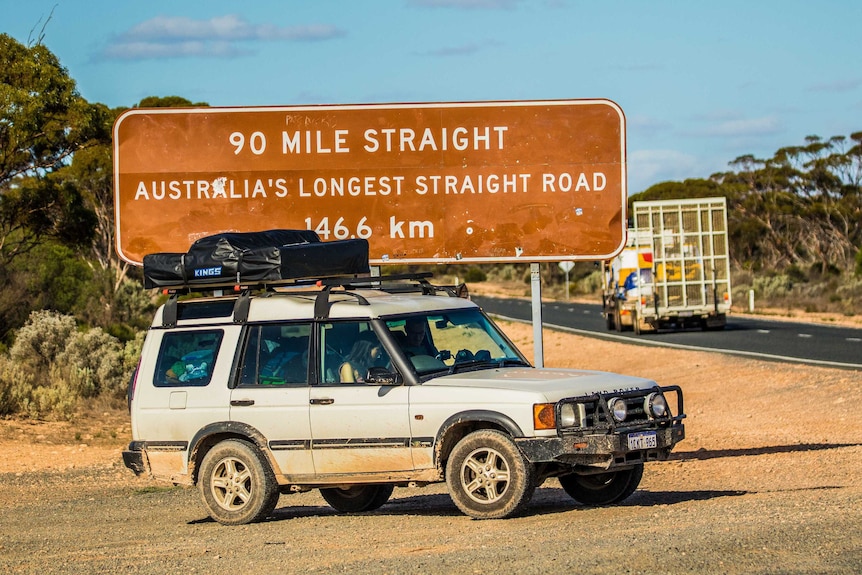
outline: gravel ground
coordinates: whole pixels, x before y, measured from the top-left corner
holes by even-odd
[[[664,384],[678,384],[685,390],[687,437],[669,461],[648,464],[640,489],[620,506],[592,509],[575,504],[553,480],[540,487],[523,517],[498,521],[475,521],[459,513],[441,485],[417,489],[397,488],[389,504],[370,514],[338,515],[315,492],[283,496],[273,517],[263,523],[227,528],[208,519],[197,491],[136,478],[121,465],[120,452],[130,437],[125,413],[109,411],[70,424],[0,420],[0,573],[232,573],[269,570],[280,573],[483,573],[500,570],[523,573],[862,573],[862,410],[862,389],[859,372],[762,362],[707,353],[656,349],[547,332],[544,340],[545,365],[607,370],[650,377]],[[532,334],[530,326],[504,324],[504,329],[530,355]]]

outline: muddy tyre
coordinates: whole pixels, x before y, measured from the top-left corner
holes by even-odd
[[[497,430],[479,430],[464,437],[454,448],[449,458],[446,469],[446,479],[451,499],[462,512],[477,519],[498,519],[510,517],[520,512],[530,500],[535,489],[534,469],[509,437]]]
[[[345,513],[356,513],[376,510],[386,503],[393,493],[394,486],[382,484],[357,485],[346,488],[321,488],[320,492],[325,501],[337,511]]]
[[[260,450],[246,441],[231,439],[218,443],[205,456],[201,465],[198,482],[202,497],[211,517],[218,522],[227,525],[239,525],[262,520],[272,512],[276,505],[279,495],[279,489],[273,471]]]
[[[559,478],[559,482],[569,496],[580,503],[591,506],[602,506],[614,504],[622,501],[631,495],[637,489],[643,474],[643,464],[639,464],[632,468],[613,472],[590,475],[581,475],[571,474]]]

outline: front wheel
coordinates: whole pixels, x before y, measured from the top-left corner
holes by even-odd
[[[478,519],[497,519],[511,517],[523,509],[529,501],[535,489],[534,469],[509,437],[496,430],[480,430],[466,435],[454,448],[446,466],[446,479],[451,498],[457,507],[465,514]]]
[[[320,492],[325,501],[337,511],[345,513],[355,513],[376,510],[386,503],[392,495],[394,489],[394,485],[378,484],[371,485],[357,485],[344,488],[321,488]]]
[[[572,474],[560,477],[559,482],[568,495],[574,500],[586,505],[597,506],[610,505],[622,501],[631,495],[637,489],[643,474],[643,464],[637,464],[633,468],[612,472],[589,475],[582,475]]]
[[[279,496],[279,490],[273,471],[261,452],[247,441],[229,439],[216,444],[205,456],[200,467],[199,486],[202,497],[211,517],[220,523],[227,525],[239,525],[262,520],[273,511]]]

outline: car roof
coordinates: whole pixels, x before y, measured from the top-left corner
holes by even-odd
[[[319,299],[324,291],[319,289],[314,291],[274,292],[248,296],[247,310],[240,322],[295,321],[318,319],[375,318],[416,313],[461,309],[477,308],[476,304],[464,298],[436,294],[424,295],[416,293],[391,293],[378,289],[335,290],[328,292],[324,308],[320,307]],[[160,307],[153,320],[153,327],[189,326],[219,323],[236,323],[236,311],[243,296],[230,296],[202,298],[174,303],[178,310],[170,311],[170,302]]]

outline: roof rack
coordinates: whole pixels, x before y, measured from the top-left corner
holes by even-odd
[[[233,322],[238,323],[245,323],[248,318],[251,297],[256,292],[266,295],[310,294],[308,288],[315,287],[320,288],[315,298],[314,318],[319,320],[328,318],[332,303],[329,297],[333,294],[343,295],[355,298],[360,305],[369,305],[368,300],[355,290],[374,289],[394,294],[419,293],[430,296],[441,293],[451,297],[470,298],[466,283],[450,286],[432,284],[429,280],[433,275],[430,271],[376,276],[354,275],[314,279],[306,278],[298,280],[254,283],[246,284],[222,284],[206,286],[205,291],[230,291],[230,295],[237,296],[233,309]],[[163,327],[175,327],[178,316],[177,307],[179,294],[200,293],[202,286],[178,286],[163,288],[163,292],[170,295],[163,312]],[[284,288],[298,288],[291,290]]]

